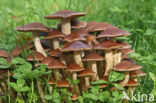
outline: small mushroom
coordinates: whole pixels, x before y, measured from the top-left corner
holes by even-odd
[[[36,51],[33,51],[29,56],[28,54],[27,60],[30,61],[40,61],[44,60],[45,56],[40,53]]]
[[[75,11],[67,10],[63,10],[59,11],[53,14],[45,16],[46,19],[60,19],[61,21],[61,30],[64,34],[68,35],[71,34],[71,19],[74,19],[85,15],[85,13],[73,12]]]
[[[47,56],[46,53],[43,48],[41,44],[39,36],[39,32],[49,32],[52,30],[48,27],[44,26],[44,25],[37,22],[33,22],[31,23],[30,23],[24,26],[20,26],[16,28],[17,31],[24,32],[32,32],[33,34],[35,47],[37,51],[41,53],[46,57]]]
[[[57,30],[54,30],[48,34],[44,39],[48,40],[52,40],[53,48],[55,49],[59,49],[60,48],[59,39],[59,38],[63,38],[64,36],[65,35],[61,32]]]
[[[0,57],[4,57],[5,58],[9,57],[9,53],[3,50],[0,50]]]
[[[113,70],[113,61],[114,63],[113,58],[113,49],[121,48],[123,45],[109,40],[105,41],[101,43],[94,46],[94,49],[99,50],[105,50],[105,55],[106,65],[105,74],[103,75],[107,76],[111,70],[112,68]]]
[[[132,79],[130,79],[126,85],[128,87],[129,91],[134,91],[137,85],[138,85],[137,81],[136,81]]]
[[[58,81],[56,85],[57,87],[62,88],[69,88],[70,86],[70,85],[67,80],[62,79]]]
[[[72,101],[74,101],[78,100],[78,95],[77,94],[73,94],[71,97]]]
[[[82,67],[83,67],[83,64],[81,58],[81,54],[80,56],[81,52],[79,51],[91,50],[92,48],[92,46],[88,44],[85,44],[79,41],[74,42],[68,43],[64,45],[61,51],[63,52],[67,52],[72,51],[74,52],[74,59],[77,64]]]
[[[141,66],[133,64],[133,63],[126,60],[123,61],[116,65],[115,66],[113,69],[113,70],[121,72],[124,72],[125,73],[125,77],[124,80],[119,83],[121,87],[125,87],[129,80],[130,76],[129,72],[132,71],[138,70],[142,68]]]
[[[49,57],[45,57],[42,61],[41,64],[49,65],[54,59],[53,57],[47,56]]]
[[[130,75],[133,79],[134,81],[135,79],[136,83],[138,78],[136,77],[145,76],[146,76],[146,73],[145,73],[139,69],[140,70],[132,71],[131,70]]]
[[[85,83],[87,89],[90,85],[89,80],[89,76],[92,76],[96,74],[90,69],[85,69],[79,73],[78,76],[79,77],[85,77]]]
[[[96,53],[91,53],[87,55],[83,58],[83,61],[90,62],[91,62],[91,68],[94,73],[95,71],[95,75],[93,76],[92,77],[92,81],[97,80],[99,80],[97,67],[97,63],[95,62],[99,61],[103,61],[104,59],[105,58]]]
[[[57,81],[61,80],[60,74],[59,73],[59,69],[65,69],[66,67],[67,66],[58,60],[54,59],[53,59],[49,65],[47,67],[48,69],[52,69],[55,75],[55,77]]]
[[[68,71],[72,73],[72,77],[73,81],[76,80],[77,80],[77,72],[79,72],[83,70],[85,70],[77,64],[76,63],[72,63],[67,67],[66,71]],[[74,85],[74,89],[75,93],[80,94],[80,91],[78,85]]]

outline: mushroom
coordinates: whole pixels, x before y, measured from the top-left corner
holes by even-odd
[[[62,79],[58,81],[56,85],[57,87],[62,88],[69,88],[70,86],[70,85],[67,80]]]
[[[71,97],[72,101],[76,101],[78,99],[78,95],[77,94],[73,94]]]
[[[132,79],[131,78],[125,86],[127,86],[129,90],[130,91],[134,91],[137,85],[138,85],[137,81],[136,81]]]
[[[52,40],[53,44],[52,42],[53,45],[53,48],[56,49],[60,48],[59,39],[59,38],[63,38],[64,36],[65,35],[61,32],[57,30],[54,30],[48,34],[44,39],[49,40],[53,39]]]
[[[89,80],[89,76],[92,76],[96,74],[90,69],[85,69],[79,73],[78,76],[79,77],[85,77],[85,83],[87,89],[90,85]]]
[[[51,74],[48,81],[50,91],[51,95],[53,90],[53,85],[56,85],[56,81],[52,76]]]
[[[96,73],[94,74],[96,75],[92,76],[92,81],[97,80],[99,80],[97,67],[97,63],[95,62],[99,61],[103,61],[104,59],[105,58],[96,53],[91,53],[87,55],[83,58],[83,61],[90,62],[92,71]]]
[[[77,64],[76,63],[72,63],[67,67],[66,71],[68,71],[72,73],[72,77],[73,81],[76,80],[77,80],[77,72],[79,72],[83,70],[85,70]],[[74,85],[74,89],[75,93],[80,94],[80,91],[78,85]]]
[[[92,45],[86,44],[83,43],[79,41],[75,41],[75,42],[68,43],[63,46],[62,51],[63,52],[75,51],[74,52],[74,59],[77,64],[82,67],[83,67],[83,64],[81,58],[81,56],[80,53],[81,55],[80,51],[89,50],[93,49],[92,48]]]
[[[116,27],[112,26],[108,28],[100,33],[97,37],[98,38],[106,38],[113,41],[121,44],[124,45],[123,48],[123,49],[129,47],[130,47],[129,43],[127,46],[127,43],[121,41],[117,41],[116,42],[115,37],[119,37],[128,36],[130,35],[130,33],[122,30]],[[114,51],[113,49],[113,55],[114,57],[113,62],[114,60],[114,65],[118,64],[121,60],[121,51],[117,49],[115,49]]]
[[[39,32],[49,32],[52,30],[48,27],[44,26],[44,25],[37,22],[33,22],[31,23],[30,23],[24,26],[20,26],[16,28],[17,31],[24,32],[32,32],[33,34],[35,47],[37,51],[41,53],[46,57],[47,56],[46,53],[43,48],[41,44],[39,36]]]
[[[53,14],[45,16],[46,19],[61,19],[61,30],[64,34],[68,35],[71,34],[71,19],[74,19],[85,15],[85,13],[73,12],[75,11],[67,10],[62,10],[60,11],[59,11]]]
[[[86,27],[87,23],[83,21],[80,21],[76,19],[71,19],[71,28],[74,29],[82,29]],[[61,23],[59,23],[58,25],[57,23],[57,27],[60,31],[61,27]]]
[[[41,64],[49,65],[53,60],[54,58],[49,56],[47,57],[46,57],[42,60]]]
[[[129,48],[127,49],[122,49],[121,52],[126,55],[127,55],[134,52],[135,51]]]
[[[113,49],[121,48],[123,45],[118,43],[113,42],[113,41],[108,40],[106,41],[105,41],[101,43],[94,46],[94,49],[101,50],[105,50],[105,55],[106,65],[105,74],[103,75],[107,76],[113,67],[113,61],[114,63],[113,58]]]
[[[9,53],[3,50],[0,50],[0,57],[4,57],[5,58],[9,57]]]
[[[99,32],[107,30],[108,28],[115,27],[113,26],[112,25],[105,22],[92,22],[89,24],[87,25],[92,25],[90,24],[94,25],[89,27],[89,29],[87,26],[88,30],[87,28],[88,32]]]
[[[85,36],[80,34],[80,33],[75,32],[73,33],[72,33],[64,38],[63,41],[69,42],[80,41],[87,41],[85,37],[83,37]],[[87,34],[86,33],[86,35],[87,35]]]
[[[132,71],[131,70],[130,75],[133,79],[134,80],[137,82],[137,77],[144,76],[146,76],[146,73],[145,73],[139,69],[140,70]]]
[[[29,56],[28,54],[27,60],[30,61],[37,61],[35,60],[40,61],[44,60],[45,56],[40,53],[36,51],[33,51]]]
[[[55,77],[57,81],[61,80],[60,74],[59,73],[59,69],[65,69],[66,67],[67,66],[58,60],[54,59],[53,59],[49,65],[47,67],[48,69],[52,69],[55,75]]]
[[[130,77],[129,72],[132,71],[138,70],[142,68],[141,66],[133,64],[133,63],[126,60],[123,60],[123,61],[116,65],[115,66],[113,69],[113,70],[121,72],[124,72],[125,76],[124,80],[119,83],[121,86],[121,87],[125,87],[125,86],[128,82]]]

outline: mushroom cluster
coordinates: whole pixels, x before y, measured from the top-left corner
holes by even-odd
[[[47,66],[47,70],[52,70],[51,78],[48,83],[51,84],[51,90],[54,85],[60,88],[69,88],[74,95],[72,99],[75,100],[77,99],[77,95],[81,95],[82,91],[86,90],[91,86],[90,82],[101,80],[106,80],[106,79],[111,71],[123,72],[125,75],[124,80],[118,82],[123,87],[129,86],[130,87],[134,87],[138,84],[137,81],[137,76],[142,76],[147,75],[141,71],[141,66],[137,65],[135,61],[130,59],[128,56],[128,54],[132,53],[131,45],[127,43],[122,40],[116,39],[116,37],[122,37],[129,36],[130,33],[120,29],[117,27],[112,25],[105,22],[100,22],[92,21],[88,23],[83,21],[79,21],[77,18],[85,15],[85,13],[76,12],[69,10],[62,10],[53,14],[45,16],[45,19],[59,19],[60,23],[54,28],[48,27],[40,23],[36,22],[31,23],[26,25],[17,27],[16,30],[20,32],[32,32],[34,41],[26,45],[21,48],[17,47],[11,53],[13,57],[18,55],[24,50],[30,49],[33,52],[27,58],[28,61],[37,61],[41,64],[45,64]],[[74,81],[78,79],[80,82],[77,84],[69,84],[66,78],[69,78]],[[104,83],[99,88],[103,88],[107,87]],[[40,35],[45,37],[40,41]],[[112,87],[112,91],[113,90],[118,88]]]

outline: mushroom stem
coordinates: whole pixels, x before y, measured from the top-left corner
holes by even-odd
[[[53,91],[53,86],[51,85],[49,85],[49,90],[51,95]]]
[[[77,80],[77,73],[75,71],[73,74],[73,80]]]
[[[80,92],[79,88],[77,84],[74,85],[74,90],[76,94],[80,94]],[[76,80],[77,80],[77,73],[75,71],[73,74],[73,81]]]
[[[113,53],[113,62],[114,66],[118,64],[119,63],[118,60],[118,50],[114,50]]]
[[[118,55],[117,58],[118,59],[117,63],[120,63],[122,59],[122,55],[121,51],[118,51],[117,54]]]
[[[48,42],[49,47],[52,49],[53,47],[53,40],[51,39],[49,39]]]
[[[61,80],[60,76],[59,71],[57,68],[56,70],[54,70],[55,77],[57,81]]]
[[[121,87],[125,87],[125,86],[128,82],[130,77],[129,72],[126,71],[124,74],[125,74],[125,76],[124,80],[119,83]]]
[[[81,58],[80,51],[74,51],[74,59],[77,64],[81,67],[83,67],[83,64]]]
[[[124,80],[123,80],[119,83],[121,87],[125,87],[128,82],[130,77],[129,72],[126,71],[124,74],[125,74],[125,76]],[[111,91],[117,90],[117,88],[115,87],[110,88]]]
[[[90,84],[89,81],[89,76],[86,76],[85,79],[86,88],[88,88]]]
[[[99,78],[97,72],[97,66],[96,61],[92,61],[91,64],[92,71],[95,72],[95,75],[93,76],[92,77],[93,82],[95,80],[99,80]]]
[[[107,76],[112,68],[113,68],[113,54],[112,50],[107,50],[105,54],[106,63],[106,67],[104,76]]]
[[[71,26],[70,19],[62,19],[61,22],[61,30],[64,34],[68,35],[71,34]]]
[[[44,98],[44,93],[41,82],[38,80],[37,81],[37,85],[39,94],[42,101],[42,103],[47,103],[45,99]]]
[[[35,39],[34,37],[34,40],[35,44],[34,42],[36,50],[42,54],[46,57],[47,57],[46,53],[41,44],[40,39],[38,33],[34,34]]]
[[[84,57],[85,55],[84,51],[81,51],[81,57]]]
[[[60,45],[58,39],[54,38],[56,39],[53,39],[53,45],[54,49],[56,49],[60,48]]]

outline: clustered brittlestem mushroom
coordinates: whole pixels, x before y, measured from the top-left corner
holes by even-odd
[[[66,52],[73,51],[74,53],[74,59],[77,64],[81,67],[83,67],[83,64],[81,58],[81,57],[80,53],[81,55],[80,51],[91,50],[92,48],[92,46],[88,44],[85,44],[79,41],[75,41],[77,42],[73,42],[65,44],[62,49],[62,52]]]
[[[141,66],[137,65],[136,65],[133,63],[129,61],[125,60],[123,60],[123,61],[116,65],[114,65],[116,66],[112,69],[119,72],[124,72],[125,76],[124,80],[119,83],[121,86],[121,87],[125,87],[128,82],[130,78],[129,72],[132,71],[138,70],[142,68]]]
[[[105,41],[94,46],[94,49],[101,50],[105,50],[105,55],[106,65],[105,74],[104,74],[106,77],[113,68],[113,49],[120,48],[124,45],[117,43],[116,43],[112,41],[108,40],[106,41]]]
[[[17,31],[24,32],[32,32],[33,34],[35,47],[37,51],[41,53],[45,56],[47,56],[45,51],[42,46],[40,41],[39,34],[37,33],[42,32],[49,32],[52,30],[48,27],[44,26],[44,25],[37,22],[32,22],[34,23],[30,23],[24,26],[20,26],[16,28]]]
[[[71,34],[71,19],[77,18],[85,15],[87,13],[82,13],[76,12],[69,10],[62,10],[60,11],[50,15],[45,16],[46,19],[61,19],[61,30],[64,34],[68,35]]]
[[[54,30],[48,34],[44,39],[49,40],[49,39],[52,40],[53,48],[54,49],[59,49],[60,48],[59,39],[64,37],[64,34],[61,32],[57,30]]]
[[[85,81],[86,89],[90,86],[89,77],[90,76],[92,76],[96,74],[90,69],[85,69],[79,73],[78,76],[79,77],[85,77]]]
[[[54,59],[50,62],[52,63],[49,63],[47,67],[48,69],[52,69],[55,75],[55,77],[57,81],[61,80],[60,74],[59,73],[59,69],[65,69],[66,67],[67,66],[58,60]]]
[[[95,75],[93,76],[92,77],[92,81],[99,80],[97,66],[96,61],[103,61],[104,59],[105,58],[96,53],[91,53],[87,55],[83,58],[83,61],[90,62],[91,62],[91,68],[94,73],[95,71]]]
[[[77,72],[79,72],[83,70],[85,70],[77,64],[76,63],[72,63],[67,67],[66,71],[68,71],[72,73],[72,77],[73,81],[76,80],[77,80]],[[80,94],[80,91],[78,85],[74,85],[74,87],[75,93]]]

